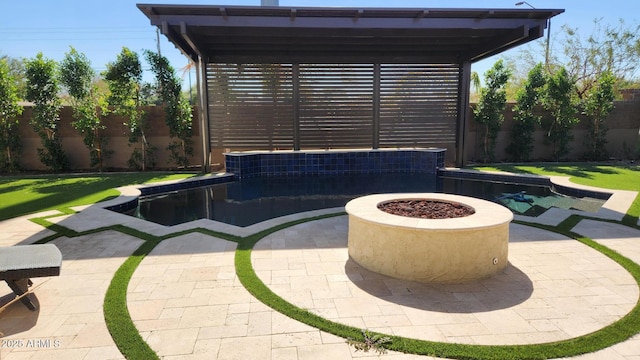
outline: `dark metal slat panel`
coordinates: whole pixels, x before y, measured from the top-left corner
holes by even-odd
[[[395,64],[381,64],[380,113],[380,126],[379,141],[381,147],[432,146],[455,143],[458,87],[458,67],[455,63],[450,65],[444,64],[431,65],[427,64],[413,64],[409,65]]]
[[[300,64],[300,101],[299,116],[301,148],[341,148],[372,147],[373,115],[373,64],[351,64],[347,65],[339,64]]]
[[[208,64],[208,75],[207,82],[209,98],[210,130],[210,139],[213,147],[259,148],[266,149],[293,147],[293,115],[292,66],[285,64]]]

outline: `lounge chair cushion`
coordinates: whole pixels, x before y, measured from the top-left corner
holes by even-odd
[[[5,280],[17,296],[23,296],[21,300],[30,310],[36,310],[35,306],[27,296],[22,295],[29,291],[28,288],[31,284],[30,278],[38,277],[59,276],[62,262],[62,255],[58,248],[52,244],[43,244],[41,245],[31,245],[4,247],[0,247],[0,280]]]

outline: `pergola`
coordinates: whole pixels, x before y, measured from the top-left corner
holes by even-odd
[[[455,146],[455,163],[460,166],[464,164],[464,137],[469,105],[469,88],[472,63],[542,37],[550,18],[565,11],[560,9],[449,9],[249,7],[214,5],[161,5],[137,4],[139,8],[171,42],[197,65],[202,152],[208,169],[212,148],[261,149],[294,149],[364,147],[372,148],[426,146]]]

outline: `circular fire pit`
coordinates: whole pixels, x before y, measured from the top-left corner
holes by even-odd
[[[508,261],[509,224],[513,218],[511,211],[501,205],[480,199],[456,195],[436,193],[418,193],[414,194],[383,194],[364,196],[350,201],[345,208],[349,216],[348,247],[350,257],[366,269],[397,278],[432,283],[459,283],[488,277],[503,269]],[[469,215],[459,217],[439,218],[410,217],[391,214],[378,208],[391,203],[393,208],[410,211],[402,208],[410,206],[411,202],[433,208],[436,203],[450,204],[447,209],[467,208],[472,210]]]

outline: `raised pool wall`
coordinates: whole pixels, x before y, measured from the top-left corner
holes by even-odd
[[[368,174],[383,173],[431,173],[437,175],[439,169],[444,168],[445,149],[437,148],[416,149],[334,150],[278,151],[257,151],[225,153],[226,172],[234,174],[236,179],[256,177],[314,175]]]

